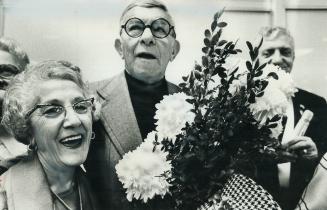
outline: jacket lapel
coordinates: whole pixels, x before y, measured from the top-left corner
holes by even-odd
[[[127,84],[124,73],[122,73],[115,78],[111,80],[108,84],[101,89],[96,92],[105,99],[102,104],[101,117],[102,122],[104,123],[104,127],[109,135],[113,144],[114,144],[121,156],[127,152],[133,150],[142,143],[142,139],[138,125],[132,105],[129,93]]]
[[[48,184],[42,167],[37,157],[35,156],[24,161],[15,167],[8,171],[8,175],[4,178],[9,180],[5,180],[6,184],[5,185],[7,191],[8,205],[9,209],[21,210],[30,209],[42,210],[45,209],[53,209],[53,205],[52,198]]]

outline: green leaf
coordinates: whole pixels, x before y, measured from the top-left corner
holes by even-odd
[[[195,99],[186,99],[187,102],[191,104],[195,103]]]
[[[194,69],[201,72],[202,71],[202,67],[200,65],[196,64],[195,65]]]
[[[194,74],[196,79],[199,80],[201,79],[201,73],[199,71],[195,70],[194,69]]]
[[[266,68],[264,67],[268,64],[266,63],[265,63],[259,67],[258,67],[257,71],[258,69],[258,71],[264,69],[262,68]]]
[[[251,43],[248,41],[246,41],[246,43],[251,53],[252,50],[253,52],[253,47]]]
[[[221,28],[212,38],[211,43],[212,45],[216,45],[217,41],[218,42],[221,32]]]
[[[210,46],[210,42],[208,38],[206,38],[202,41],[204,41],[205,46],[209,47]]]
[[[254,68],[255,70],[258,69],[259,65],[259,60],[256,60]]]
[[[261,84],[262,86],[262,90],[264,90],[268,85],[269,84],[268,81],[264,80],[263,80]]]
[[[256,57],[254,52],[252,51],[249,52],[252,62],[253,61],[254,61]]]
[[[231,73],[231,75],[233,75],[238,71],[239,67],[236,67],[235,70],[234,69]]]
[[[248,61],[246,61],[246,65],[248,70],[251,71],[252,71],[252,64]]]
[[[256,93],[256,97],[262,97],[264,94],[263,90],[262,92],[261,92],[257,94]]]
[[[227,41],[225,40],[221,40],[218,42],[218,46],[221,46],[227,43]]]
[[[271,72],[266,76],[270,77],[269,76],[274,78],[274,79],[278,80],[278,76],[275,72]]]
[[[214,20],[211,25],[211,29],[212,33],[216,28],[217,26],[217,22],[218,21]]]
[[[225,22],[220,22],[216,25],[220,28],[222,28],[227,26],[227,23]]]
[[[228,49],[233,50],[235,48],[235,44],[232,43],[229,47]]]
[[[216,12],[214,15],[214,20],[217,20],[220,16],[219,12]]]
[[[221,49],[217,48],[219,49],[215,49],[215,53],[219,55],[220,55],[221,51]]]
[[[187,82],[186,81],[188,80],[188,76],[182,76],[183,81]]]
[[[220,78],[226,78],[227,76],[227,74],[223,71],[218,71],[218,74]]]
[[[259,44],[257,48],[259,49],[262,45],[263,41],[263,37],[262,37]]]
[[[258,71],[255,73],[255,77],[260,77],[263,73],[263,71]]]
[[[179,87],[184,88],[186,87],[186,83],[181,83],[180,82]]]
[[[270,124],[266,127],[269,128],[274,128],[278,126],[278,123],[273,123],[271,124]]]
[[[272,122],[276,122],[280,120],[282,118],[278,115],[276,115],[271,119],[269,120]]]
[[[229,42],[225,45],[225,49],[229,49],[229,47],[234,43],[230,41],[231,42]]]
[[[207,28],[204,33],[206,38],[210,39],[211,37],[211,33]]]
[[[252,90],[250,93],[249,99],[248,97],[248,102],[252,104],[255,103],[255,94]]]
[[[231,54],[237,54],[237,51],[235,50],[229,50],[228,52]]]
[[[252,60],[255,60],[258,56],[258,52],[259,52],[257,47],[256,46],[253,52],[254,54],[254,59]]]
[[[208,53],[208,49],[210,48],[207,47],[203,47],[202,50],[203,53]]]
[[[208,62],[209,64],[208,58],[206,56],[202,56],[202,64],[204,67],[208,67]]]

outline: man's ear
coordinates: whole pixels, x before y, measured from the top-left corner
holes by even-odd
[[[175,40],[173,48],[171,55],[170,61],[173,61],[179,52],[180,50],[180,45],[179,41]]]
[[[118,52],[122,59],[124,59],[123,51],[122,46],[121,40],[120,39],[116,39],[115,42],[115,48],[117,52]]]

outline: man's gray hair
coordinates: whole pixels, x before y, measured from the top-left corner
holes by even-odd
[[[24,50],[22,50],[18,43],[14,40],[6,37],[0,37],[0,50],[7,52],[13,56],[18,63],[18,67],[20,71],[23,71],[29,63],[30,61],[27,54]]]
[[[259,34],[266,40],[274,40],[280,37],[281,36],[286,36],[290,41],[291,46],[294,53],[294,47],[295,47],[294,43],[294,39],[293,37],[287,29],[283,27],[277,26],[275,27],[264,27],[260,29]]]

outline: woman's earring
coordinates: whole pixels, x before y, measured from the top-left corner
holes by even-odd
[[[91,134],[91,140],[95,139],[95,133],[93,131]]]

